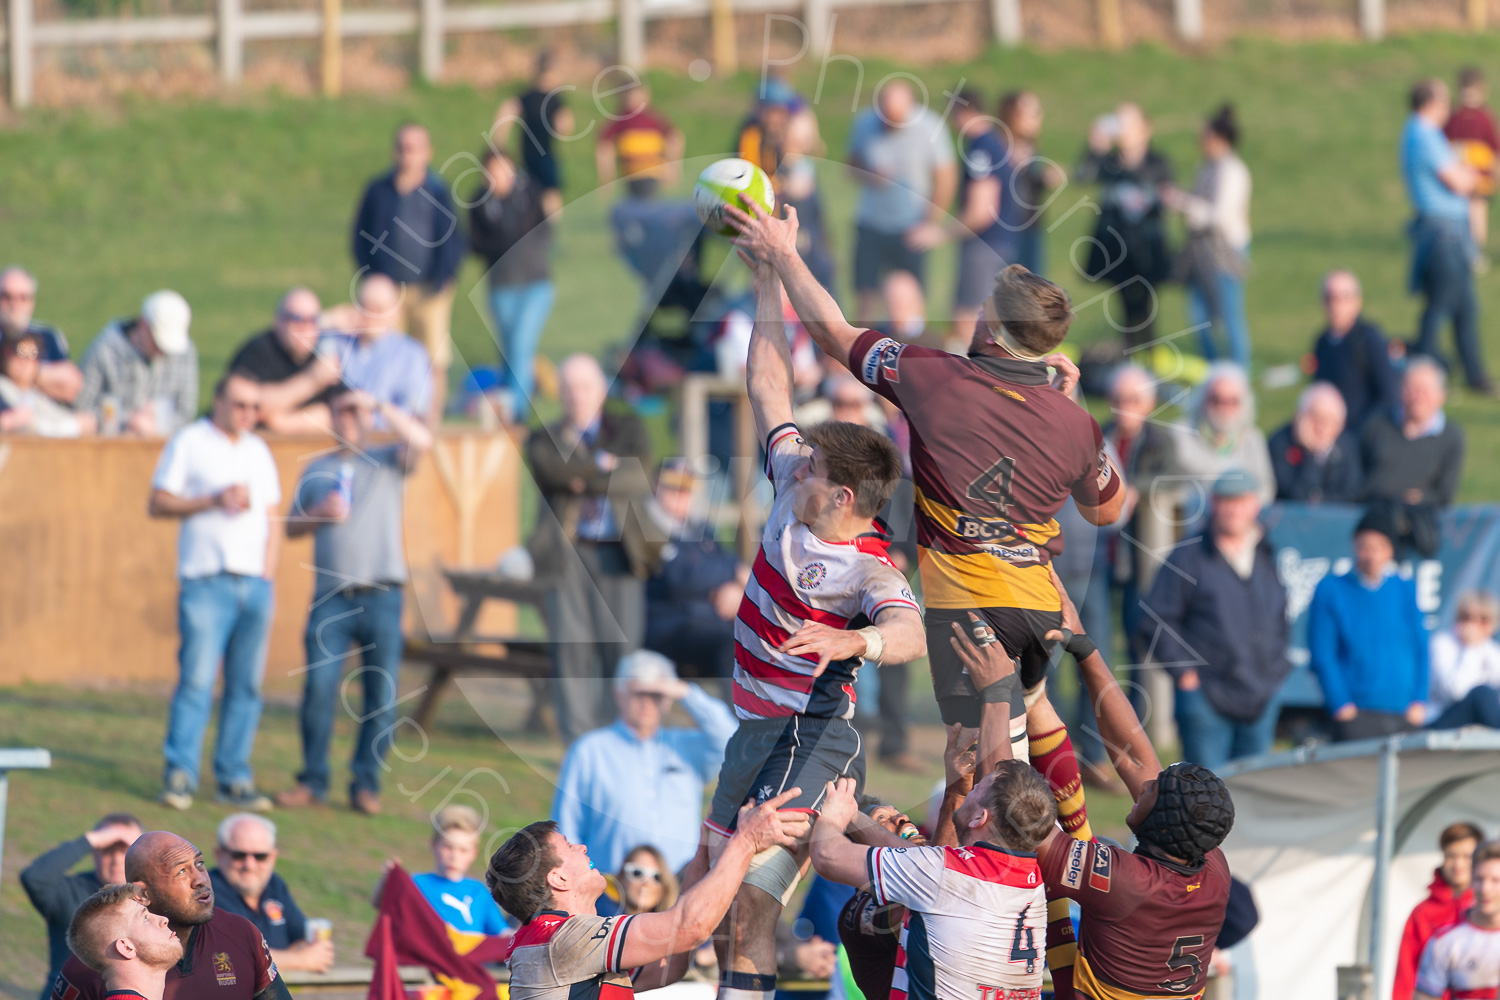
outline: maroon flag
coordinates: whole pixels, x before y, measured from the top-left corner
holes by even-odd
[[[391,917],[382,914],[377,920],[376,926],[370,940],[375,947],[375,967],[367,1000],[406,1000],[405,988],[401,978],[391,932]]]
[[[497,997],[497,986],[480,962],[502,962],[509,959],[512,938],[466,934],[450,929],[431,907],[405,870],[398,865],[391,869],[385,880],[377,923],[364,953],[377,961],[377,973],[384,955],[394,955],[391,973],[399,981],[393,964],[419,965],[426,967],[440,983],[448,988],[452,1000],[489,1000]],[[369,1000],[392,1000],[384,994],[377,994],[373,985]]]

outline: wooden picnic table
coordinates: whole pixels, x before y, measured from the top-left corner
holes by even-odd
[[[518,580],[485,568],[445,568],[442,574],[462,604],[454,630],[448,635],[434,635],[430,640],[408,639],[405,646],[404,662],[430,666],[428,684],[413,719],[419,727],[428,728],[439,701],[454,676],[484,674],[530,680],[535,704],[529,725],[539,721],[541,705],[545,704],[545,679],[551,672],[550,648],[546,641],[521,639],[513,636],[484,636],[476,633],[476,623],[486,601],[495,600],[538,606],[547,586],[544,582]]]

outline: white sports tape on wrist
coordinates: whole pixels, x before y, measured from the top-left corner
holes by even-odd
[[[1024,706],[1029,709],[1046,694],[1046,679],[1045,677],[1031,688],[1025,690],[1024,695]]]
[[[885,652],[885,641],[883,635],[878,628],[872,625],[856,631],[865,639],[866,646],[864,657],[878,664],[882,662]]]

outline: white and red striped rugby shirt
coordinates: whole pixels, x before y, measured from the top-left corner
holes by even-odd
[[[883,610],[896,607],[921,611],[904,577],[887,556],[887,539],[879,534],[865,535],[848,542],[826,542],[794,516],[795,472],[810,460],[811,450],[793,424],[774,428],[767,441],[767,473],[777,490],[735,624],[734,710],[742,720],[799,715],[848,719],[854,714],[854,678],[863,661],[860,656],[833,662],[815,679],[816,656],[792,656],[776,649],[808,621],[854,630],[872,623]]]
[[[906,909],[889,1000],[1040,1000],[1046,941],[1046,901],[1043,877],[1035,855],[1008,851],[990,844],[978,843],[963,847],[871,848],[866,859],[872,894],[878,904],[901,903]]]
[[[1494,1000],[1500,992],[1500,929],[1480,928],[1465,919],[1437,932],[1424,948],[1416,979],[1416,992],[1436,997],[1448,997],[1454,1000]]]

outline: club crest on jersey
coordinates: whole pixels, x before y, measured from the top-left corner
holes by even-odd
[[[756,792],[756,798],[757,804],[762,804],[775,796],[775,791],[771,785],[764,785]]]
[[[826,577],[827,573],[826,565],[821,562],[814,562],[804,567],[798,574],[797,581],[799,588],[806,590],[816,589]]]
[[[1112,855],[1111,848],[1100,845],[1096,846],[1093,864],[1089,876],[1089,883],[1091,888],[1099,892],[1108,893],[1110,889],[1112,866]]]
[[[899,383],[898,359],[905,346],[890,338],[882,338],[873,345],[867,354],[862,369],[862,378],[867,384],[874,385],[878,384],[878,376],[883,374],[888,383]]]
[[[1069,888],[1076,889],[1081,887],[1088,845],[1085,841],[1074,840],[1069,846],[1067,858],[1064,865],[1062,880],[1063,885]]]
[[[220,986],[234,986],[237,981],[231,961],[226,951],[213,954],[213,965],[217,981]]]
[[[285,923],[285,917],[283,908],[280,902],[273,900],[267,900],[262,905],[263,913],[271,924],[278,925]]]

